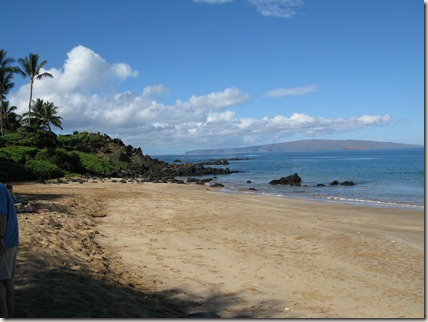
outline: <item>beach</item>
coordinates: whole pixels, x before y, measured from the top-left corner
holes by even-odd
[[[15,183],[14,192],[27,197],[46,212],[42,214],[18,214],[21,245],[18,253],[16,283],[16,318],[190,318],[424,318],[424,213],[420,210],[393,208],[376,208],[257,195],[224,193],[208,186],[158,183],[116,182],[109,180],[94,179],[83,183]]]

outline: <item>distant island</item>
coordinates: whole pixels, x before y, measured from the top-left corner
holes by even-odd
[[[194,150],[185,152],[186,155],[219,154],[253,153],[279,152],[314,151],[339,150],[363,150],[388,149],[423,148],[423,145],[416,145],[387,142],[383,142],[360,140],[303,140],[288,142],[264,145],[235,148],[209,149],[199,150]]]

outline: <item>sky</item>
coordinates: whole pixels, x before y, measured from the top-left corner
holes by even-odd
[[[100,132],[142,149],[143,153],[151,155],[179,154],[199,149],[242,147],[307,139],[347,139],[383,141],[424,145],[424,2],[420,0],[40,0],[18,0],[10,1],[0,0],[1,11],[15,13],[2,15],[3,30],[0,45],[10,57],[17,59],[34,52],[47,62],[44,70],[52,74],[54,78],[35,81],[33,99],[40,98],[56,104],[64,130],[54,129],[56,134],[71,134],[75,131]],[[29,79],[15,75],[15,86],[6,97],[21,115],[28,110]]]

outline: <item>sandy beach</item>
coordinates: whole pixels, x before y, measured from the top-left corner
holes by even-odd
[[[193,185],[101,181],[97,179],[82,184],[76,183],[63,184],[18,183],[14,185],[15,193],[24,195],[47,212],[43,214],[19,214],[21,244],[18,259],[16,282],[16,318],[139,318],[181,318],[185,317],[216,318],[424,318],[424,214],[422,210],[373,208],[244,194],[224,194],[215,188]]]

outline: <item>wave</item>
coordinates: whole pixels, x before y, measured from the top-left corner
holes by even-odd
[[[261,195],[279,197],[285,197],[289,198],[312,200],[320,201],[325,202],[332,202],[345,204],[349,204],[361,206],[369,206],[391,208],[401,208],[424,209],[424,205],[412,204],[410,203],[385,201],[365,199],[354,198],[350,198],[335,196],[329,196],[317,194],[305,194],[305,190],[296,191],[292,194],[288,194],[275,192],[271,191],[265,191],[249,190],[241,187],[235,186],[229,186],[221,189],[221,191],[226,193],[249,194]]]
[[[412,204],[401,202],[391,202],[375,200],[360,199],[354,198],[349,198],[333,196],[329,196],[325,197],[321,197],[331,201],[335,201],[339,202],[356,204],[360,205],[363,204],[380,206],[387,207],[403,207],[407,208],[424,209],[423,205]]]

